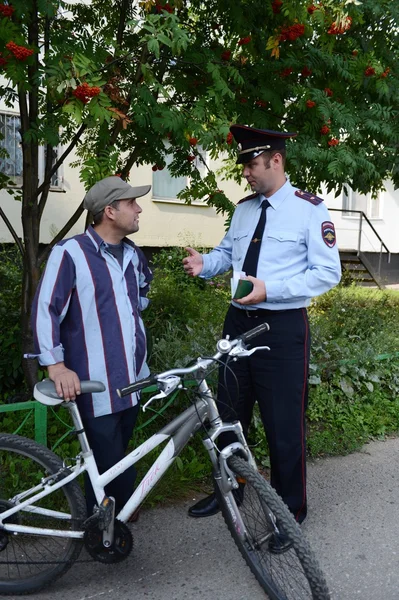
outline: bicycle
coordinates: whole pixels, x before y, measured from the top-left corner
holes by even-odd
[[[184,378],[189,375],[198,381],[197,397],[194,403],[110,469],[100,475],[85,433],[76,402],[65,402],[57,395],[53,382],[45,380],[35,385],[34,396],[39,402],[54,405],[62,404],[70,410],[81,451],[75,459],[64,462],[50,450],[29,439],[14,434],[0,434],[0,594],[24,594],[36,592],[63,575],[78,558],[83,545],[94,560],[106,563],[114,563],[126,559],[132,548],[132,535],[126,523],[169,467],[195,432],[204,429],[203,443],[211,460],[215,487],[223,517],[241,554],[262,587],[272,600],[326,600],[330,597],[325,579],[315,557],[295,520],[282,500],[258,472],[239,422],[223,423],[204,374],[213,366],[224,360],[238,359],[269,347],[248,347],[246,343],[269,327],[266,323],[233,340],[223,339],[218,341],[216,354],[211,357],[200,357],[190,367],[173,369],[134,383],[117,392],[125,396],[155,383],[159,392],[143,406],[143,411],[156,399],[165,398],[177,389],[184,389]],[[114,501],[104,493],[104,487],[119,474],[162,443],[167,443],[117,516]],[[76,479],[86,470],[91,481],[98,505],[92,515],[87,516],[84,496]],[[219,451],[215,441],[220,433],[233,430],[238,441]],[[81,381],[82,393],[94,393],[105,389],[101,382]],[[282,535],[290,541],[280,553],[271,542]]]

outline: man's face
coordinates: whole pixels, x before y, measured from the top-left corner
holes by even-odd
[[[142,211],[142,209],[134,197],[133,199],[121,200],[116,208],[113,208],[114,226],[123,236],[137,232],[139,229],[139,215]]]
[[[278,177],[280,170],[277,170],[275,162],[275,157],[280,157],[281,155],[276,155],[268,160],[265,160],[264,153],[254,158],[243,166],[243,175],[247,180],[254,192],[261,193],[266,196],[271,195],[275,190]]]

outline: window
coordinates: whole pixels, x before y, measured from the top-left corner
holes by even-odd
[[[182,202],[177,198],[177,194],[189,185],[190,177],[172,177],[168,168],[174,158],[170,155],[165,155],[165,159],[166,165],[164,169],[153,172],[152,182],[153,198],[156,200],[178,202]],[[205,174],[206,166],[200,158],[196,157],[194,164],[202,176]],[[202,151],[201,147],[197,147],[198,151],[206,163],[207,157],[206,152]],[[203,204],[200,201],[198,203]],[[195,201],[193,204],[197,204]]]
[[[2,137],[0,140],[0,147],[7,151],[8,157],[0,157],[0,171],[11,178],[14,185],[19,187],[23,184],[22,177],[23,162],[20,129],[20,119],[19,115],[6,113],[0,113],[0,133]],[[51,190],[61,190],[63,181],[61,167],[54,174],[51,179]],[[44,175],[45,149],[43,146],[39,151],[39,177],[42,182]],[[59,147],[52,149],[53,156],[52,163],[54,165],[59,155]]]
[[[18,115],[15,115],[0,113],[0,131],[2,138],[0,141],[0,147],[5,149],[8,153],[8,157],[0,157],[0,171],[12,179],[14,184],[18,186],[22,186],[22,153],[20,129],[20,119]]]
[[[56,191],[57,190],[59,191],[63,189],[63,179],[62,172],[63,166],[62,168],[62,164],[52,176],[51,179],[50,190]],[[51,148],[52,154],[52,167],[59,158],[60,154],[60,146]],[[46,148],[44,148],[43,157],[43,166],[41,167],[42,179],[44,178],[44,168],[46,153]],[[40,161],[39,163],[39,169],[40,167]]]
[[[348,186],[343,190],[343,200],[342,204],[344,212],[344,216],[351,217],[357,217],[359,214],[353,211],[361,211],[365,213],[368,218],[375,219],[381,218],[381,198],[379,193],[376,198],[372,198],[371,194],[366,194],[366,195],[355,192]]]

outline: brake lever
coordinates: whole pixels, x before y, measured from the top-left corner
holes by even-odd
[[[157,399],[164,398],[168,395],[162,390],[160,393],[152,397],[143,405],[142,410],[144,412],[145,412],[147,408],[153,401]]]
[[[239,357],[247,357],[260,350],[266,350],[270,351],[270,347],[266,346],[262,346],[260,347],[256,347],[250,350],[237,348],[233,349],[230,353],[230,356]]]
[[[157,383],[162,385],[165,387],[158,394],[152,397],[144,404],[142,408],[143,412],[145,412],[147,408],[153,401],[157,399],[166,398],[173,391],[181,386],[180,381],[180,377],[176,376],[171,376],[164,379],[158,379]]]

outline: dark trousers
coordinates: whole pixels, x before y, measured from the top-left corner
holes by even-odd
[[[139,409],[139,404],[133,407],[117,413],[96,417],[85,418],[83,422],[90,446],[95,457],[100,475],[124,457],[133,432]],[[133,492],[136,475],[136,469],[134,464],[105,487],[106,495],[115,497],[116,514],[120,511]],[[86,473],[85,475],[85,491],[88,516],[92,515],[94,505],[97,504],[92,486]]]
[[[271,330],[251,340],[250,347],[268,345],[271,351],[259,351],[250,356],[227,364],[232,371],[221,365],[219,376],[218,407],[223,419],[229,421],[236,419],[240,420],[246,434],[249,427],[255,402],[258,402],[261,416],[270,451],[271,473],[271,484],[283,499],[297,520],[301,522],[306,516],[306,447],[305,414],[308,396],[308,370],[310,350],[310,337],[306,309],[295,309],[283,311],[256,311],[256,317],[247,315],[246,311],[231,306],[226,316],[223,335],[229,334],[232,339],[263,322],[268,322]],[[223,434],[219,441],[221,448],[233,441],[234,434]]]

